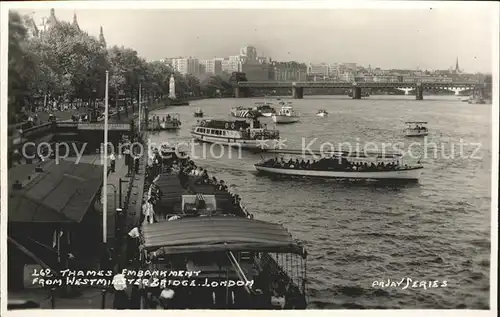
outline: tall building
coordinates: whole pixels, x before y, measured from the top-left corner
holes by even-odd
[[[279,81],[305,81],[307,76],[307,65],[295,62],[276,62],[271,62],[270,77],[272,80]]]
[[[352,71],[356,71],[357,69],[357,63],[343,63],[343,66],[347,69]]]
[[[270,75],[270,64],[258,64],[247,62],[242,64],[242,69],[241,71],[246,74],[245,75],[248,81],[267,81],[271,79],[272,79]]]
[[[199,63],[198,59],[190,57],[186,58],[172,58],[171,60],[171,64],[174,69],[175,70],[182,74],[200,75],[199,74]]]
[[[222,71],[222,60],[215,58],[214,59],[204,60],[200,61],[200,66],[203,65],[206,74],[219,75]]]
[[[257,57],[257,62],[260,64],[268,64],[270,61],[268,57],[267,57],[259,56],[261,57]]]
[[[329,75],[329,67],[328,65],[324,63],[318,64],[314,64],[310,63],[308,66],[307,70],[307,74],[310,75],[315,76],[319,76],[328,77]]]
[[[242,67],[242,63],[241,59],[239,55],[235,55],[237,56],[230,56],[222,61],[222,71],[224,71],[229,73],[236,72],[241,72]]]
[[[253,46],[247,45],[240,50],[240,56],[242,56],[246,57],[246,61],[252,63],[256,63],[257,61],[257,51],[255,47]]]

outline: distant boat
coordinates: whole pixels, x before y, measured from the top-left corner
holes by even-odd
[[[423,125],[428,123],[427,122],[417,121],[410,121],[404,123],[409,125],[408,126],[404,131],[406,136],[408,137],[412,137],[427,136],[428,134],[428,128]]]
[[[293,123],[298,122],[299,120],[299,115],[293,108],[289,102],[289,105],[284,105],[284,101],[282,106],[278,113],[273,115],[272,116],[273,121],[278,124]]]
[[[148,126],[149,130],[157,131],[166,130],[177,130],[181,128],[180,114],[176,113],[172,113],[174,114],[169,114],[161,118],[158,116],[154,116],[154,117],[150,119],[150,122]]]
[[[204,119],[197,123],[192,129],[191,134],[197,140],[203,142],[240,147],[244,149],[263,151],[274,147],[279,139],[279,131],[267,129],[266,125],[262,125],[259,121],[254,119],[244,120],[229,121],[225,120],[220,120]]]
[[[203,110],[201,108],[197,108],[195,112],[194,113],[194,117],[203,117],[204,115]]]
[[[252,108],[245,108],[241,106],[238,106],[231,109],[231,115],[235,117],[242,118],[256,118],[260,116],[261,115],[259,111]]]
[[[328,112],[326,110],[320,109],[322,110],[318,110],[317,115],[317,116],[321,117],[325,117],[328,116]]]
[[[276,112],[275,108],[272,107],[273,103],[265,101],[266,102],[262,102],[256,103],[256,107],[253,109],[259,112],[261,116],[268,117],[272,117],[272,115],[276,113]]]

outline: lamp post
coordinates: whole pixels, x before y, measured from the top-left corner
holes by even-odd
[[[139,109],[139,113],[138,120],[139,118],[138,127],[138,131],[140,135],[141,131],[141,127],[142,111],[142,84],[139,84],[139,95],[138,99]]]
[[[108,160],[108,92],[109,84],[108,86],[109,78],[109,73],[110,72],[106,71],[106,78],[105,95],[104,128],[104,135],[103,168],[103,183],[107,185],[103,187],[103,238],[103,243],[105,249],[107,240],[107,189],[108,177],[107,173],[108,165],[107,166]]]

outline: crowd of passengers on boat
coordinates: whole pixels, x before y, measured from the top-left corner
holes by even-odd
[[[308,161],[296,159],[294,160],[290,158],[287,162],[284,158],[279,159],[277,158],[272,158],[263,162],[261,165],[263,166],[277,168],[297,169],[314,170],[327,170],[350,171],[383,171],[392,170],[409,169],[408,165],[401,166],[398,161],[386,163],[380,162],[376,164],[372,162],[369,164],[366,162],[352,162],[342,157],[339,158],[325,158],[318,160]]]
[[[148,194],[144,200],[143,213],[144,221],[151,223],[158,219],[154,212],[156,204],[161,200],[162,194],[160,188],[155,184],[155,180],[159,179],[160,173],[174,173],[178,176],[182,187],[188,189],[189,180],[194,178],[196,184],[213,185],[216,192],[224,193],[225,192],[230,194],[232,198],[232,205],[246,214],[246,212],[242,206],[240,196],[229,191],[227,186],[224,180],[219,180],[215,177],[210,177],[207,170],[197,166],[189,157],[182,159],[165,159],[160,155],[159,151],[155,150],[151,165],[148,166],[147,176],[151,184]],[[175,220],[187,216],[200,216],[198,210],[203,210],[205,206],[201,206],[206,202],[203,200],[199,200],[195,210],[186,210],[190,211],[183,216],[177,215],[169,218],[168,220]],[[207,216],[207,214],[202,215]]]
[[[154,122],[160,120],[162,122],[181,122],[177,119],[179,118],[174,117],[169,114],[165,115],[167,116],[160,117],[162,116],[153,115],[151,119]]]

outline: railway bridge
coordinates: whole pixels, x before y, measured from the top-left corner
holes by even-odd
[[[302,81],[296,82],[274,81],[238,81],[234,86],[234,95],[237,99],[243,97],[242,90],[247,89],[273,89],[286,88],[291,89],[293,98],[298,99],[302,99],[304,95],[304,89],[309,88],[338,88],[352,91],[352,99],[361,99],[362,95],[362,89],[395,89],[405,91],[405,94],[409,94],[410,91],[415,90],[417,100],[423,100],[423,94],[425,90],[438,89],[444,89],[452,91],[457,95],[461,92],[467,90],[479,90],[484,89],[485,85],[477,81],[457,82],[350,82],[320,81]]]

